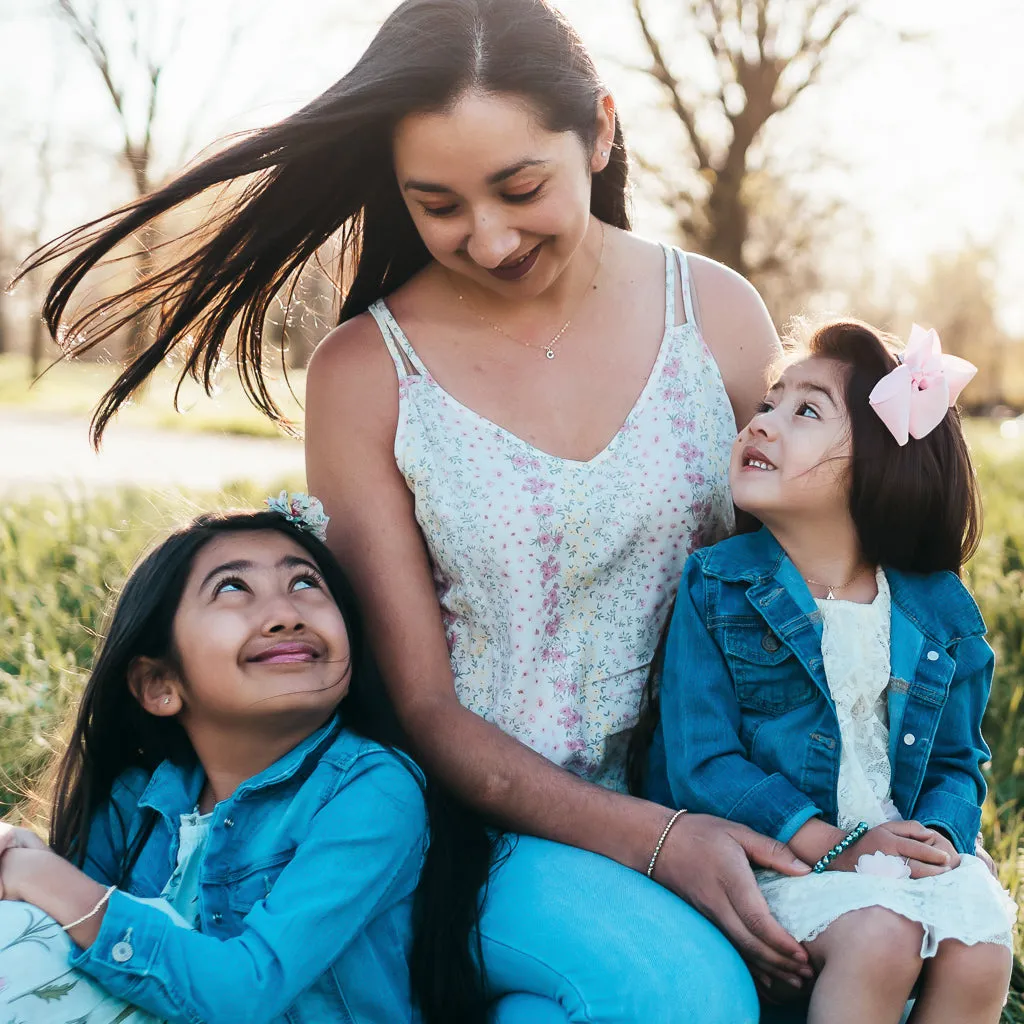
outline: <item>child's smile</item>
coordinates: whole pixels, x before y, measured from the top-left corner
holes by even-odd
[[[735,504],[770,525],[778,516],[846,515],[851,449],[850,430],[844,402],[845,377],[841,365],[832,360],[814,357],[789,366],[769,392],[754,418],[739,434],[733,448],[730,470],[730,482]]]

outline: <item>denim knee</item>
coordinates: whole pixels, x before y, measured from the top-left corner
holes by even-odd
[[[733,947],[715,927],[678,897],[639,874],[604,857],[531,837],[520,837],[509,858],[493,873],[482,915],[481,934],[489,985],[493,994],[531,993],[556,1002],[575,1024],[757,1024],[758,1005],[751,977]]]

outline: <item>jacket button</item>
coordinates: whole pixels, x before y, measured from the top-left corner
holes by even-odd
[[[114,961],[118,963],[125,963],[131,960],[134,954],[134,950],[131,944],[125,941],[119,941],[112,946],[111,956]]]
[[[769,631],[764,636],[761,642],[762,648],[769,653],[773,653],[779,650],[781,646],[781,642],[775,634]]]
[[[211,916],[213,923],[217,924],[221,923],[223,919],[223,915],[219,912],[214,912]]]
[[[912,746],[916,741],[916,737],[912,733],[908,733],[904,735],[903,740],[904,744],[908,746]]]
[[[223,820],[223,824],[225,828],[229,829],[233,828],[235,824],[233,820],[229,817]]]
[[[926,655],[927,661],[934,662],[938,660],[939,656],[938,652],[931,650]]]

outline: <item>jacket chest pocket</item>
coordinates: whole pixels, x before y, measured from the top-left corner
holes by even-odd
[[[729,627],[724,630],[723,645],[732,674],[737,698],[742,707],[773,716],[777,716],[814,701],[819,691],[791,649],[767,627]]]
[[[227,904],[231,911],[243,919],[257,902],[266,898],[270,893],[281,872],[294,856],[294,850],[285,850],[240,874],[235,875],[227,884]]]

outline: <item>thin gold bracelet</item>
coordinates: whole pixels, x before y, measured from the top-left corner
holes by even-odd
[[[108,888],[93,908],[85,915],[67,925],[62,926],[63,930],[67,932],[93,918],[106,904],[118,886],[114,885]]]
[[[670,831],[676,822],[682,815],[686,813],[686,809],[678,809],[671,817],[663,830],[654,850],[646,872],[648,878],[652,878],[658,857],[662,849],[664,843]]]

